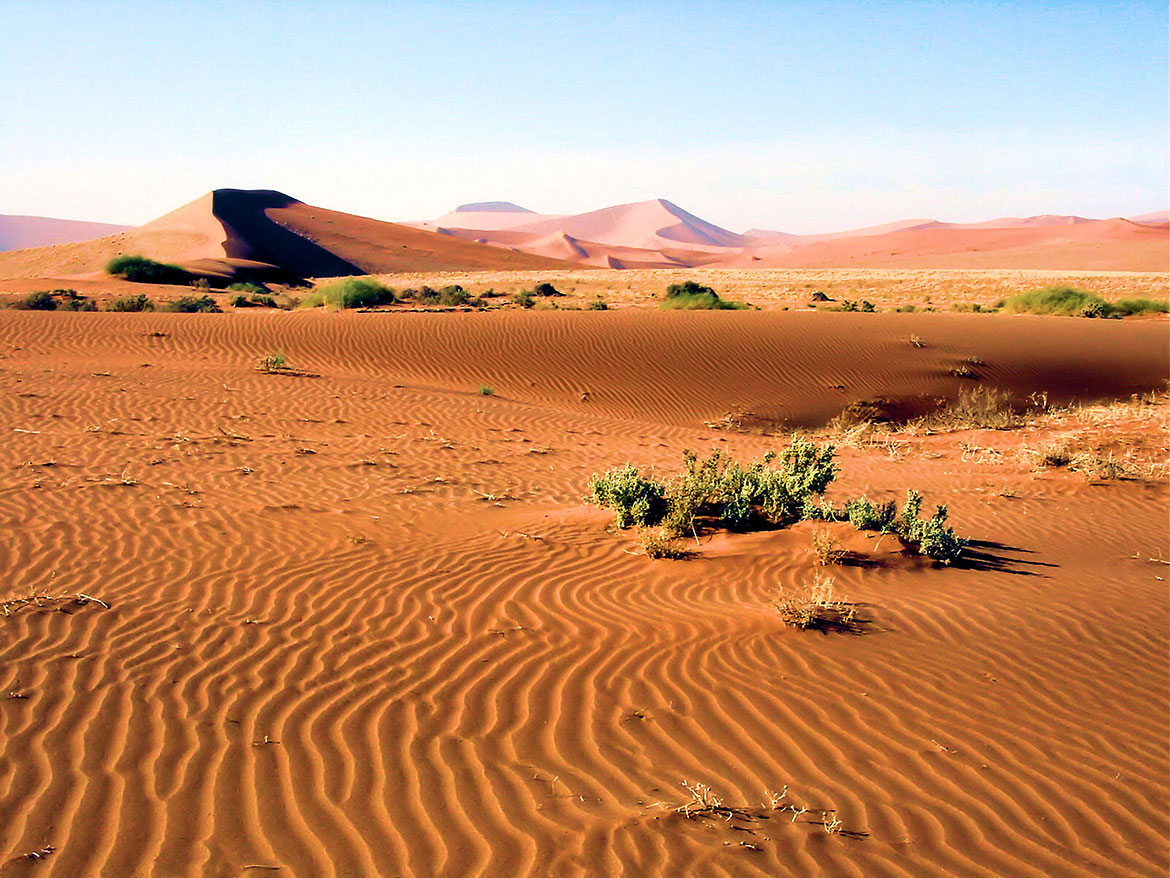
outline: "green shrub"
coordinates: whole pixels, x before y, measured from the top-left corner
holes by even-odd
[[[1120,317],[1152,312],[1163,313],[1170,311],[1170,302],[1150,299],[1125,299],[1111,304],[1097,294],[1064,285],[1057,285],[1017,294],[999,303],[999,308],[1012,313],[1028,313],[1053,315],[1093,317]]]
[[[95,300],[82,295],[71,289],[55,289],[51,291],[39,291],[31,293],[11,306],[17,310],[29,310],[50,311],[54,310],[73,311],[97,311]]]
[[[598,297],[587,305],[587,310],[604,311],[609,309],[606,301],[600,297]]]
[[[367,278],[348,277],[340,280],[324,284],[302,300],[299,307],[306,308],[321,306],[338,309],[367,308],[393,304],[396,300],[394,290],[374,280]]]
[[[533,296],[546,297],[558,297],[563,295],[550,283],[546,282],[542,282],[535,285],[532,291]]]
[[[231,307],[239,308],[262,307],[271,308],[277,308],[278,304],[275,297],[257,294],[253,294],[250,298],[243,295],[237,295],[230,300]]]
[[[592,501],[600,507],[613,509],[617,526],[623,529],[632,525],[649,526],[659,524],[665,512],[664,486],[658,482],[642,477],[636,467],[628,463],[624,466],[610,470],[603,474],[591,477],[588,488]]]
[[[281,350],[276,350],[268,355],[259,359],[257,365],[257,369],[264,372],[273,373],[280,372],[286,366],[287,360],[286,354]]]
[[[490,397],[494,395],[495,391],[493,387],[489,385],[480,385],[478,389],[481,395]]]
[[[226,287],[227,291],[256,295],[260,294],[267,293],[268,289],[264,285],[251,282],[234,282]]]
[[[1111,306],[1114,313],[1124,316],[1131,316],[1136,314],[1153,313],[1170,313],[1170,302],[1143,298],[1139,299],[1123,299],[1116,302]]]
[[[116,312],[146,312],[155,310],[155,303],[148,297],[144,294],[138,294],[133,296],[116,299],[110,305],[109,310]]]
[[[535,304],[535,301],[531,295],[531,294],[525,291],[521,291],[511,297],[511,301],[523,308],[528,309],[532,308]]]
[[[445,306],[460,306],[468,303],[471,297],[460,285],[450,285],[444,287],[438,291],[437,299],[439,304]]]
[[[741,310],[751,307],[745,303],[721,299],[711,287],[701,285],[694,281],[689,280],[679,284],[672,284],[668,286],[665,299],[659,307],[665,310]]]
[[[132,282],[167,284],[187,284],[194,278],[191,274],[177,265],[162,263],[137,255],[123,255],[111,259],[104,268],[108,274],[121,277]]]
[[[26,296],[20,304],[22,310],[30,310],[45,311],[56,310],[58,303],[48,291],[37,291]]]
[[[954,530],[946,525],[948,512],[945,505],[937,505],[935,514],[928,519],[921,519],[922,494],[908,489],[906,501],[896,523],[896,532],[904,544],[922,554],[946,564],[952,563],[960,557],[968,541],[956,536]]]
[[[874,504],[867,496],[863,495],[847,502],[844,507],[844,513],[852,525],[859,530],[879,531],[883,533],[890,531],[893,527],[897,516],[896,504],[892,501]]]
[[[426,303],[432,303],[439,298],[439,292],[430,287],[425,285],[418,290],[417,298]]]
[[[162,310],[178,313],[220,313],[221,309],[212,297],[205,295],[203,296],[186,296],[180,297],[166,304]]]

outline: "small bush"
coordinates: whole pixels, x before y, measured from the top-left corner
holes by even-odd
[[[50,311],[57,309],[58,303],[54,297],[47,291],[37,291],[26,296],[17,306],[22,310]]]
[[[776,598],[772,602],[785,625],[803,630],[831,630],[857,632],[861,631],[861,622],[857,618],[855,606],[835,596],[835,582],[832,577],[824,576],[818,573],[811,584],[804,584],[791,591],[780,588]]]
[[[689,557],[690,553],[678,544],[676,540],[658,530],[651,528],[644,528],[639,531],[639,545],[643,554],[652,559],[684,560]]]
[[[328,308],[341,309],[367,308],[393,304],[396,300],[394,290],[374,280],[367,278],[349,277],[322,285],[300,302],[300,307],[305,308],[324,306]]]
[[[178,313],[221,313],[221,308],[211,296],[186,296],[180,297],[166,304],[162,310]]]
[[[116,312],[146,312],[155,310],[155,303],[143,293],[138,295],[116,299],[110,305],[109,310]]]
[[[648,526],[657,525],[662,519],[665,511],[664,486],[651,479],[643,478],[636,467],[628,463],[622,467],[613,469],[601,475],[595,475],[590,479],[588,487],[592,501],[597,505],[614,510],[616,525],[622,529],[633,525]]]
[[[277,350],[264,357],[260,358],[257,364],[257,369],[264,372],[273,373],[281,371],[286,366],[287,358],[283,351]]]
[[[542,297],[558,297],[563,295],[550,283],[542,282],[535,285],[532,291],[532,295]]]
[[[522,291],[511,296],[511,301],[523,308],[528,309],[532,308],[535,304],[534,298],[528,292]]]
[[[177,265],[162,263],[137,255],[124,255],[113,258],[106,264],[105,269],[108,274],[121,277],[133,282],[164,284],[187,284],[194,278],[191,274]]]
[[[897,514],[896,505],[893,501],[876,504],[863,494],[861,497],[849,501],[845,504],[844,512],[850,523],[859,530],[887,532],[893,528]]]
[[[813,531],[811,541],[814,552],[820,565],[825,566],[839,564],[846,559],[848,553],[841,545],[839,539],[826,528],[818,528]]]
[[[1112,304],[1097,294],[1064,285],[1058,285],[1018,294],[999,303],[1003,310],[1014,313],[1027,313],[1091,317],[1121,317],[1147,313],[1170,313],[1170,302],[1151,299],[1124,299]]]
[[[607,302],[600,297],[599,297],[589,303],[586,310],[601,311],[609,310]]]
[[[478,392],[482,395],[488,397],[493,396],[495,392],[494,388],[489,385],[479,385]]]
[[[694,281],[689,280],[680,284],[672,284],[668,286],[665,299],[659,307],[665,310],[741,310],[751,307],[745,303],[721,299],[711,287],[703,286]]]
[[[459,306],[466,304],[471,298],[470,294],[466,292],[462,286],[456,285],[449,285],[442,288],[438,291],[437,300],[440,305],[452,307]]]
[[[952,563],[960,557],[967,541],[956,536],[952,528],[946,525],[947,509],[945,505],[937,505],[935,514],[928,519],[921,519],[922,496],[918,491],[908,490],[906,501],[897,522],[897,534],[904,544],[922,554],[946,564]]]
[[[234,282],[226,287],[227,291],[256,295],[260,294],[267,293],[268,289],[263,285],[250,282]]]
[[[250,298],[243,295],[237,295],[230,300],[231,307],[239,308],[262,307],[271,308],[279,307],[277,301],[271,296],[257,294],[253,294]]]

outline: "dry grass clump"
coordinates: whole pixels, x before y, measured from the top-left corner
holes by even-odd
[[[1015,405],[1010,394],[987,386],[979,386],[962,390],[954,402],[908,424],[909,429],[930,432],[941,432],[974,429],[1009,429],[1021,426],[1028,421],[1027,408]]]
[[[847,551],[842,547],[838,538],[827,529],[823,528],[813,529],[811,540],[814,552],[821,566],[833,565],[842,563],[848,555]]]
[[[660,528],[643,528],[638,531],[638,543],[643,555],[652,559],[684,560],[690,556],[689,552],[679,544],[677,540],[664,534]]]
[[[835,593],[835,579],[815,572],[811,583],[804,583],[790,591],[781,586],[772,603],[785,625],[803,630],[841,631],[859,633],[862,622],[857,617],[856,606],[846,600],[838,598]]]

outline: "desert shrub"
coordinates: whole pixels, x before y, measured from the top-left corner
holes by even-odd
[[[811,541],[814,552],[820,565],[825,566],[843,563],[848,554],[841,545],[839,539],[826,528],[817,528],[812,533]]]
[[[742,529],[757,520],[779,524],[803,518],[803,509],[813,495],[820,495],[835,477],[834,448],[830,445],[822,447],[797,435],[780,456],[780,466],[773,466],[776,455],[771,452],[744,466],[716,448],[706,460],[701,460],[689,449],[684,452],[684,471],[667,485],[667,511],[663,525],[675,535],[692,531],[696,517],[703,516],[717,518],[723,525],[733,529]]]
[[[227,291],[255,295],[267,293],[268,289],[264,285],[251,282],[234,282],[226,287]]]
[[[1122,316],[1129,316],[1147,313],[1170,313],[1170,302],[1144,298],[1118,300],[1111,305],[1112,313]]]
[[[305,308],[321,306],[338,309],[367,308],[393,304],[396,300],[394,290],[374,280],[367,278],[349,277],[321,285],[301,301],[300,307]]]
[[[991,387],[979,386],[962,390],[954,402],[917,422],[918,426],[930,429],[960,430],[965,429],[1007,429],[1021,425],[1027,420],[1013,404],[1010,395]]]
[[[603,474],[591,477],[588,487],[592,501],[600,506],[612,509],[615,514],[615,522],[618,527],[625,528],[635,524],[642,526],[656,525],[661,521],[666,508],[663,485],[656,481],[642,477],[636,467],[628,463],[624,466],[610,470]]]
[[[904,304],[896,307],[894,310],[899,313],[914,313],[917,309],[916,305],[912,304]]]
[[[525,291],[522,291],[515,294],[511,297],[511,301],[523,308],[528,309],[532,308],[535,304],[535,301],[531,294]]]
[[[1065,285],[1057,285],[1020,293],[1010,297],[1000,303],[999,307],[1010,313],[1029,313],[1047,315],[1098,317],[1123,316],[1123,312],[1119,310],[1097,294]]]
[[[946,505],[937,505],[935,514],[927,519],[921,518],[922,495],[918,491],[908,490],[906,501],[897,520],[897,534],[904,544],[922,554],[949,565],[960,557],[967,541],[956,536],[955,531],[946,524],[948,514]]]
[[[558,297],[563,295],[550,283],[546,282],[542,282],[535,285],[532,291],[533,296],[546,297]]]
[[[155,310],[155,303],[148,297],[144,294],[138,294],[133,296],[116,299],[110,305],[109,310],[117,312],[143,312]]]
[[[284,368],[287,362],[286,354],[282,350],[277,350],[264,357],[260,358],[257,364],[257,370],[272,373],[278,372]]]
[[[679,284],[672,284],[668,286],[665,299],[659,307],[665,310],[741,310],[751,307],[745,303],[721,299],[711,287],[701,285],[694,281],[689,280]]]
[[[456,285],[448,285],[439,290],[436,297],[438,304],[445,306],[460,306],[466,304],[471,298],[470,294],[466,292],[462,286]]]
[[[417,298],[419,294],[419,290],[412,288],[407,288],[398,293],[397,292],[398,299],[404,301],[413,300]]]
[[[166,304],[162,310],[179,313],[221,313],[221,308],[211,296],[186,296],[180,297]]]
[[[234,307],[239,308],[259,307],[274,308],[279,307],[275,297],[257,294],[254,294],[250,297],[243,295],[237,295],[230,300],[230,304]]]
[[[167,284],[188,284],[192,279],[192,275],[179,266],[155,261],[138,255],[123,255],[111,259],[104,268],[108,274],[121,277],[132,282]]]
[[[847,601],[836,597],[834,578],[816,573],[811,584],[803,584],[790,591],[781,587],[772,603],[784,624],[803,630],[830,630],[860,632],[862,624],[857,618],[855,606]]]
[[[689,557],[689,552],[678,544],[676,540],[665,533],[661,529],[649,528],[642,528],[639,532],[638,542],[643,554],[652,559],[659,559],[682,560]]]
[[[29,294],[17,304],[19,309],[24,310],[49,311],[58,309],[58,303],[54,297],[47,291],[38,291]]]
[[[493,387],[485,384],[479,386],[478,391],[481,395],[490,397],[494,395],[495,391]]]
[[[875,503],[866,496],[862,496],[849,501],[844,505],[844,512],[850,523],[858,530],[864,530],[886,532],[893,528],[897,515],[896,504],[892,501],[881,503]]]
[[[598,297],[589,303],[586,310],[604,311],[609,309],[606,301],[600,297]]]

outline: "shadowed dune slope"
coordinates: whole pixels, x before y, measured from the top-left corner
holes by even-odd
[[[899,551],[895,540],[839,530],[866,563],[832,568],[839,592],[861,607],[867,634],[855,637],[785,629],[768,601],[816,571],[809,527],[703,537],[691,562],[651,561],[582,498],[589,474],[626,462],[674,472],[684,447],[757,457],[777,439],[705,429],[696,421],[737,401],[814,419],[853,393],[948,392],[959,385],[946,369],[973,353],[987,362],[984,382],[1070,394],[1123,393],[1154,380],[1167,367],[1164,325],[950,315],[563,313],[411,314],[85,314],[0,311],[0,601],[36,594],[93,596],[0,612],[0,874],[5,878],[235,878],[711,876],[715,878],[1164,878],[1168,853],[1167,633],[1165,484],[1091,483],[1065,471],[1031,474],[1000,458],[971,463],[955,435],[918,437],[910,454],[843,448],[836,501],[862,492],[886,500],[916,486],[977,543],[970,563],[945,570]],[[686,820],[683,780],[707,784],[743,817]],[[279,347],[313,378],[258,373],[254,358]],[[1015,434],[967,437],[986,445]]]

